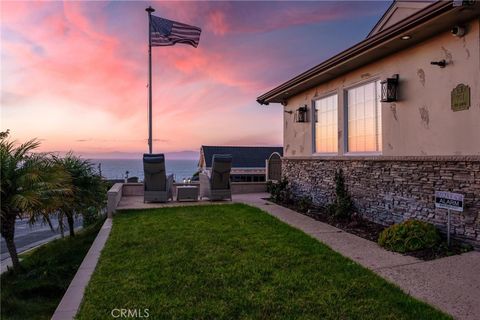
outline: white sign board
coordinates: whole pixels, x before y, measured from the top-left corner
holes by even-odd
[[[435,207],[438,208],[448,209],[454,211],[463,212],[464,196],[465,195],[460,194],[442,191],[435,191]]]

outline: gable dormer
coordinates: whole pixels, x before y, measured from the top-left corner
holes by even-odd
[[[434,0],[423,0],[417,1],[399,0],[393,2],[382,17],[373,28],[370,32],[367,37],[368,38],[382,31],[404,19],[436,1]]]

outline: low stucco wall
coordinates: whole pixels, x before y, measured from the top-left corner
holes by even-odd
[[[286,158],[282,159],[282,175],[289,180],[294,196],[311,196],[315,205],[324,206],[335,200],[335,173],[339,168],[343,169],[346,184],[358,213],[370,220],[384,225],[388,225],[410,219],[418,219],[432,223],[446,233],[447,210],[434,208],[434,191],[448,191],[465,194],[464,212],[451,212],[452,231],[455,238],[468,242],[480,249],[480,157],[474,157],[395,157],[379,159],[368,157],[343,158],[345,159]]]
[[[144,188],[143,183],[124,183],[123,186],[123,196],[143,196],[144,194]]]
[[[232,182],[232,194],[238,194],[257,193],[266,192],[266,182]]]
[[[232,182],[232,194],[258,193],[262,192],[266,192],[266,182]],[[124,183],[123,186],[123,190],[122,192],[123,196],[141,196],[144,194],[143,183]],[[187,185],[199,186],[199,182],[193,182],[189,184],[178,183],[174,183],[173,188],[173,193],[176,194],[176,189],[178,186]]]
[[[127,183],[123,184],[123,195],[126,196],[143,196],[144,194],[144,184],[142,183]],[[178,186],[186,185],[187,184],[179,183],[174,183],[173,186],[173,194],[176,194],[176,190]],[[194,182],[187,185],[199,186],[199,182]]]
[[[123,184],[121,183],[116,183],[108,190],[107,195],[107,215],[110,219],[111,218],[117,207],[122,197],[123,193]]]

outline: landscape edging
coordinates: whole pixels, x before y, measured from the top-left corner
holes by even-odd
[[[79,310],[83,297],[86,288],[95,269],[100,257],[100,254],[110,234],[112,225],[112,219],[108,217],[102,226],[78,270],[59,304],[56,309],[51,319],[54,320],[73,320]]]

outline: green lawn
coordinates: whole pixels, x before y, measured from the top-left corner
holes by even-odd
[[[434,319],[445,319],[450,318],[433,308],[402,293],[400,289],[332,250],[302,232],[292,228],[256,208],[238,204],[168,208],[153,210],[127,211],[115,216],[111,234],[86,293],[77,319],[111,319],[112,309],[148,310],[151,319]]]
[[[76,237],[56,240],[41,247],[30,253],[21,255],[23,270],[16,273],[9,271],[1,275],[1,320],[16,319],[21,320],[50,319],[94,240],[103,222],[101,221],[78,233]]]

